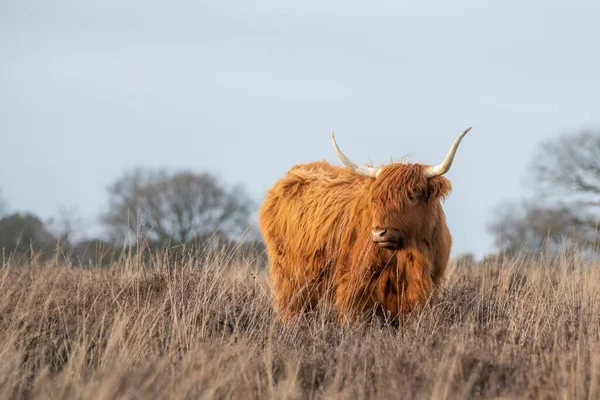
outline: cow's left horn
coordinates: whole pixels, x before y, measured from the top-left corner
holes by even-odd
[[[442,175],[448,172],[453,162],[454,157],[462,139],[473,127],[469,127],[457,138],[451,147],[444,161],[440,165],[427,167],[424,172],[426,178],[430,178]]]
[[[363,176],[371,178],[377,178],[380,169],[371,167],[361,166],[355,163],[346,156],[340,149],[337,144],[335,140],[334,132],[332,130],[331,135],[333,145],[338,157],[344,165],[352,170],[356,173]]]

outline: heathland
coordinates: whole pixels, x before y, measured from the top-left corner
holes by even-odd
[[[263,262],[224,253],[211,255],[191,254],[175,259],[164,253],[146,260],[126,255],[107,267],[81,268],[61,262],[32,262],[23,266],[4,261],[0,276],[0,398],[44,398],[48,399],[183,398],[404,398],[597,398],[600,394],[600,265],[584,261],[574,252],[552,260],[536,259],[489,260],[481,263],[451,264],[440,298],[412,315],[399,327],[381,326],[376,321],[338,327],[333,309],[325,305],[312,314],[282,325],[272,310],[268,275]]]

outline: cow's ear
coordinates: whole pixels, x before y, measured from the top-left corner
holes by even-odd
[[[427,192],[429,201],[434,201],[446,198],[450,193],[452,188],[450,181],[446,178],[442,176],[438,176],[428,179],[428,188]]]

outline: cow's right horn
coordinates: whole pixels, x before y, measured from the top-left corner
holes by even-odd
[[[338,157],[344,165],[352,170],[356,173],[363,176],[371,178],[377,178],[380,169],[378,168],[363,166],[358,165],[348,158],[341,150],[338,146],[335,140],[334,132],[332,130],[331,135],[333,145]]]
[[[444,160],[440,165],[435,166],[431,166],[425,169],[424,173],[426,178],[430,178],[442,175],[448,172],[453,162],[454,157],[461,141],[468,131],[469,131],[473,128],[469,127],[457,138],[451,147]]]

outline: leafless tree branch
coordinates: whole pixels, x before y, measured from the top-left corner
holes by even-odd
[[[186,171],[171,174],[164,170],[154,171],[139,169],[124,175],[109,188],[110,199],[108,210],[102,217],[103,222],[115,236],[129,235],[135,237],[141,236],[153,242],[168,242],[179,244],[194,240],[204,240],[216,233],[227,236],[231,236],[241,233],[249,224],[249,218],[252,207],[252,202],[241,187],[228,188],[213,175],[206,173],[196,174]]]
[[[488,228],[498,239],[497,247],[501,250],[536,252],[549,245],[557,245],[568,238],[579,238],[581,243],[598,243],[598,227],[600,220],[600,131],[582,131],[563,135],[556,139],[541,143],[528,170],[535,184],[536,194],[533,199],[520,204],[505,204],[497,210]]]

